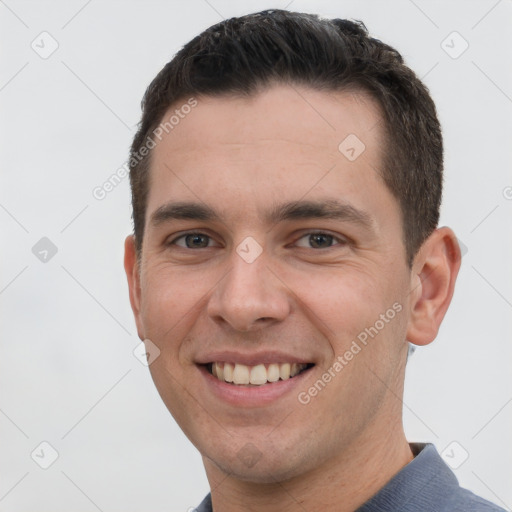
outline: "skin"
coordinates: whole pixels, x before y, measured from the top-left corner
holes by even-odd
[[[151,340],[161,351],[149,368],[162,399],[187,436],[201,452],[212,491],[213,508],[217,512],[244,510],[305,510],[353,511],[379,490],[413,457],[402,427],[402,396],[408,341],[421,346],[433,342],[451,299],[460,262],[460,251],[454,234],[448,227],[434,231],[416,255],[411,268],[407,265],[399,205],[378,174],[384,143],[379,107],[363,94],[344,92],[330,93],[276,84],[250,98],[198,97],[198,105],[152,151],[151,179],[141,260],[138,265],[133,236],[128,236],[125,243],[125,266],[139,338]],[[275,349],[315,364],[290,391],[264,406],[234,406],[214,395],[195,362],[216,349],[250,354]],[[269,223],[264,214],[276,204],[297,200],[341,201],[365,213],[367,226],[349,219],[304,218]],[[397,302],[402,308],[307,405],[298,402],[297,393],[307,391],[350,347],[359,334],[372,325]],[[214,208],[220,220],[180,219],[154,225],[150,220],[156,210],[170,201],[193,201]],[[363,153],[351,162],[337,148],[349,134],[355,134],[366,145]],[[248,235],[258,242],[263,252],[249,264],[235,250]],[[181,236],[192,229],[207,235],[189,248]],[[310,231],[332,235],[315,244]]]

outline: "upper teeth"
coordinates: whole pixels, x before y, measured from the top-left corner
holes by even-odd
[[[220,362],[214,362],[212,365],[212,374],[220,380],[239,385],[245,385],[249,384],[258,385],[266,384],[268,382],[275,382],[280,379],[285,380],[295,376],[301,371],[306,368],[307,364],[287,363],[273,363],[268,365],[260,364],[253,366],[249,366],[237,363],[233,364]]]

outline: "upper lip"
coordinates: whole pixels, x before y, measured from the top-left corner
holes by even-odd
[[[196,364],[207,364],[215,362],[237,363],[246,365],[247,366],[254,366],[258,364],[268,364],[277,363],[281,364],[286,363],[291,363],[304,364],[313,363],[312,359],[306,359],[292,355],[277,351],[264,351],[249,353],[245,353],[233,351],[218,351],[204,354],[196,358]]]

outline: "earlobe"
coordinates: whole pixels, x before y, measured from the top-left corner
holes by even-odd
[[[125,240],[124,266],[128,282],[130,302],[135,319],[136,324],[139,337],[141,340],[145,339],[143,326],[140,311],[141,294],[139,265],[137,259],[137,254],[135,240],[133,235],[129,235]]]
[[[436,337],[441,323],[445,315],[452,298],[457,277],[461,262],[461,252],[455,235],[450,228],[444,227],[435,230],[423,244],[414,260],[411,280],[410,305],[410,315],[407,336],[407,340],[416,345],[425,345],[431,343]]]

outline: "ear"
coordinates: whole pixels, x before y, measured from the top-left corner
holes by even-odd
[[[135,239],[133,235],[129,235],[125,240],[125,245],[124,266],[127,277],[129,289],[129,297],[136,324],[139,337],[141,340],[145,340],[143,324],[140,312],[141,297],[140,278],[140,271],[137,256]]]
[[[436,338],[438,331],[452,298],[457,277],[461,262],[461,253],[456,236],[450,228],[444,227],[435,230],[424,243],[415,258],[412,266],[410,299],[410,315],[407,333],[407,340],[416,345],[426,345],[430,343]]]

